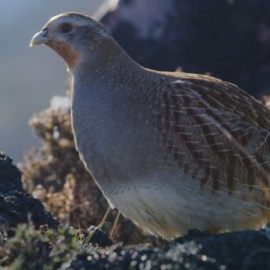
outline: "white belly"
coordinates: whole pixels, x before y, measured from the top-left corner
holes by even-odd
[[[104,194],[112,205],[117,208],[125,216],[129,218],[149,233],[157,235],[169,240],[185,234],[190,229],[196,228],[201,231],[209,231],[213,232],[224,231],[249,229],[253,229],[257,227],[261,227],[265,221],[260,207],[253,202],[249,203],[240,201],[236,199],[228,197],[228,193],[221,193],[213,195],[206,190],[201,190],[201,194],[194,194],[188,198],[183,195],[171,190],[154,188],[149,189],[147,186],[135,186],[123,189],[118,193],[116,192],[108,194]]]

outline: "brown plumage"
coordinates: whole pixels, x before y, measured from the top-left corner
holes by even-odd
[[[208,76],[182,73],[160,72],[143,68],[130,59],[102,25],[84,15],[73,13],[66,13],[54,17],[45,25],[44,29],[33,37],[31,44],[45,44],[53,49],[65,60],[73,79],[72,122],[77,147],[85,164],[111,205],[116,207],[126,216],[150,232],[168,239],[176,237],[191,228],[214,231],[235,230],[262,227],[270,216],[269,204],[270,138],[270,113],[263,105],[234,85]]]
[[[270,145],[269,130],[270,124],[269,111],[260,103],[234,85],[208,76],[181,74],[181,81],[175,81],[170,84],[170,89],[164,93],[163,102],[164,111],[160,120],[161,126],[169,132],[164,133],[164,143],[169,151],[188,174],[200,181],[201,185],[208,185],[213,191],[223,189],[232,192],[240,185],[247,185],[250,190],[256,185],[261,184],[268,187],[268,176],[270,159],[269,155]],[[198,170],[203,171],[201,177],[196,177]],[[185,149],[184,153],[181,154],[181,149]]]

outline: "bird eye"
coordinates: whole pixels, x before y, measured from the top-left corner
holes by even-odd
[[[72,25],[69,23],[63,23],[60,27],[60,28],[63,33],[67,33],[71,32],[72,28]]]

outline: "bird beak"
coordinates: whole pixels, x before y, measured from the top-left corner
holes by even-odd
[[[49,30],[45,29],[35,34],[32,38],[30,42],[29,46],[32,47],[36,45],[44,44],[48,43],[49,39],[50,40],[47,35],[48,31]]]

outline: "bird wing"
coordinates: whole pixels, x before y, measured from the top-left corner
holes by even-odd
[[[169,83],[162,95],[161,112],[158,116],[158,127],[163,132],[162,145],[173,159],[176,164],[183,169],[186,174],[199,181],[202,186],[210,187],[212,191],[225,190],[229,192],[234,192],[241,186],[251,189],[258,186],[258,180],[262,187],[268,188],[270,181],[269,173],[270,169],[270,112],[259,102],[234,85],[211,77],[198,75],[185,75]]]

